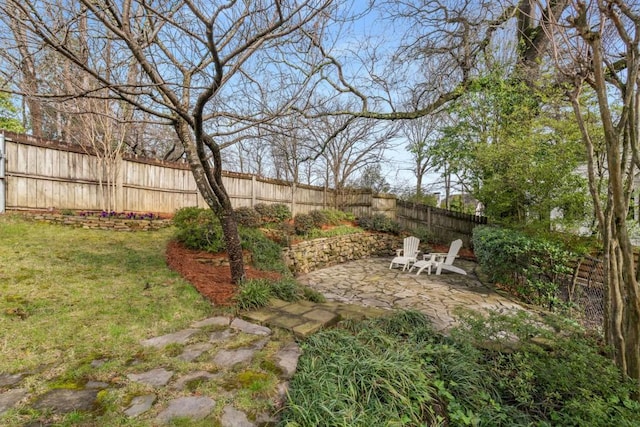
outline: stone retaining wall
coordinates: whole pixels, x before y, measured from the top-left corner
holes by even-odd
[[[152,231],[172,225],[172,219],[146,219],[142,220],[138,219],[110,218],[106,217],[82,216],[67,215],[48,213],[34,214],[25,215],[26,218],[31,220],[55,224],[70,225],[78,228],[123,231]]]
[[[314,270],[328,266],[372,256],[389,256],[394,254],[396,248],[401,247],[401,239],[396,236],[378,233],[358,233],[346,235],[301,242],[283,250],[283,258],[289,270],[295,274],[307,273]]]

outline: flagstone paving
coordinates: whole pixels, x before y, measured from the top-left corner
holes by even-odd
[[[432,321],[437,330],[446,331],[456,324],[455,309],[460,308],[483,311],[492,310],[504,313],[524,309],[521,305],[508,298],[497,293],[482,283],[475,273],[478,264],[467,260],[456,260],[455,265],[462,267],[469,275],[445,272],[440,275],[423,273],[419,275],[398,269],[389,269],[389,258],[368,258],[317,270],[298,277],[298,281],[322,293],[330,301],[372,307],[385,310],[398,309],[416,309],[426,314]]]
[[[212,424],[224,427],[276,425],[277,420],[272,413],[248,414],[228,404],[216,412],[216,403],[225,396],[192,395],[187,386],[194,382],[215,381],[237,367],[249,364],[275,338],[271,328],[283,328],[293,332],[295,338],[299,340],[325,327],[331,326],[344,319],[360,319],[381,316],[393,309],[418,309],[431,318],[436,328],[445,331],[455,324],[455,309],[461,307],[476,310],[495,310],[504,312],[522,309],[520,305],[484,286],[476,276],[474,263],[462,260],[455,262],[469,272],[467,276],[452,273],[439,275],[416,274],[388,269],[389,259],[372,258],[347,263],[315,271],[298,277],[299,281],[324,294],[328,301],[324,303],[272,301],[269,307],[240,314],[236,317],[218,316],[195,322],[186,329],[140,341],[141,348],[161,349],[171,345],[183,345],[183,352],[174,356],[186,363],[194,362],[191,372],[178,374],[163,367],[137,371],[134,364],[126,379],[133,383],[139,383],[143,391],[122,408],[122,414],[132,419],[149,420],[147,424],[141,421],[141,425],[160,425],[171,423],[173,419],[211,420]],[[13,408],[20,409],[31,407],[59,414],[74,411],[92,411],[96,405],[99,394],[111,386],[105,383],[90,382],[80,390],[52,390],[40,396],[32,396],[24,384],[30,373],[0,374],[0,416]],[[277,401],[282,402],[286,394],[288,380],[294,375],[301,352],[296,340],[277,343],[272,362],[281,370]],[[225,346],[241,333],[254,337],[241,346]],[[193,342],[193,337],[202,336],[203,328],[216,327],[215,332],[208,332],[208,342]],[[160,399],[165,388],[183,394],[168,401]],[[213,366],[211,373],[201,369],[194,361],[208,359]],[[109,360],[98,359],[91,362],[91,367],[98,368]]]

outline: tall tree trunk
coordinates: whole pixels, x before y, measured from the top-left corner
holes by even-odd
[[[202,136],[203,141],[197,141],[189,125],[184,121],[177,118],[174,127],[183,146],[194,178],[199,191],[220,222],[223,231],[226,249],[229,260],[232,283],[238,284],[244,280],[245,276],[241,242],[239,236],[237,223],[230,199],[223,184],[220,158],[219,147],[207,134]],[[205,145],[212,151],[213,167],[209,164],[209,159],[204,150]]]

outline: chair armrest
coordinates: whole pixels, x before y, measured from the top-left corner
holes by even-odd
[[[447,258],[445,257],[449,254],[447,253],[427,253],[423,255],[423,259],[426,260],[438,261],[436,260],[439,258]]]
[[[396,249],[396,256],[398,257],[402,256],[403,250],[404,249]]]

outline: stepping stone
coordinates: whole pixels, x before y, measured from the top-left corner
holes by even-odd
[[[194,382],[198,381],[200,382],[212,380],[219,377],[219,375],[212,374],[206,371],[196,371],[179,378],[171,387],[172,389],[180,391],[185,389],[190,382]]]
[[[221,316],[214,317],[195,322],[191,326],[194,328],[200,328],[208,326],[229,326],[231,321],[229,317]]]
[[[246,414],[243,412],[238,410],[231,406],[225,406],[223,410],[222,416],[220,420],[222,427],[255,427],[255,424],[249,421]]]
[[[249,334],[265,336],[271,335],[272,331],[269,328],[248,322],[238,318],[235,318],[231,323],[231,328],[236,329]]]
[[[149,395],[137,396],[132,399],[131,404],[124,412],[127,416],[132,418],[136,417],[141,414],[148,411],[152,406],[156,399],[156,394],[147,394]]]
[[[332,312],[325,310],[319,309],[315,309],[308,312],[303,315],[303,317],[311,320],[318,321],[322,323],[327,326],[330,326],[338,322],[339,316]]]
[[[152,347],[160,349],[170,344],[185,344],[190,337],[201,331],[198,329],[192,329],[190,328],[173,333],[141,341],[141,345],[147,347]]]
[[[183,397],[175,399],[169,402],[169,406],[157,416],[156,421],[160,423],[168,423],[171,419],[180,417],[195,420],[201,420],[207,417],[213,410],[215,405],[215,401],[208,397],[200,396],[192,396],[190,397]]]
[[[24,376],[24,374],[0,374],[0,387],[3,387],[12,386],[20,382]]]
[[[12,389],[0,394],[0,415],[6,412],[13,407],[21,400],[27,395],[26,389]]]
[[[258,349],[251,347],[246,348],[242,348],[231,350],[220,350],[215,356],[212,361],[221,368],[230,368],[236,365],[241,364],[249,363],[252,359],[257,350]]]
[[[192,362],[205,352],[214,347],[209,343],[198,343],[186,347],[181,355],[177,356],[182,360],[189,362]]]
[[[322,329],[323,325],[322,323],[314,321],[311,321],[304,323],[293,328],[292,331],[298,336],[304,338],[309,336],[313,334]]]
[[[93,368],[98,368],[105,364],[107,361],[107,359],[97,359],[92,361],[90,366]]]
[[[236,333],[229,330],[229,329],[225,329],[227,330],[213,332],[210,336],[209,342],[216,343],[228,340],[230,338],[236,335]]]
[[[100,390],[105,389],[109,387],[109,384],[104,382],[94,381],[89,381],[85,384],[85,388],[90,389],[96,389]]]
[[[289,343],[276,353],[275,357],[277,366],[282,370],[283,377],[287,379],[291,378],[295,372],[297,368],[298,360],[301,354],[301,351],[299,347],[296,343]]]
[[[168,382],[173,374],[173,372],[166,370],[162,368],[158,368],[143,373],[137,374],[128,374],[127,377],[132,381],[138,382],[149,386],[158,387],[165,386]]]
[[[62,414],[77,411],[90,411],[94,409],[98,392],[96,389],[74,390],[66,389],[56,389],[47,393],[38,400],[34,405],[34,409],[48,409],[55,413]]]

